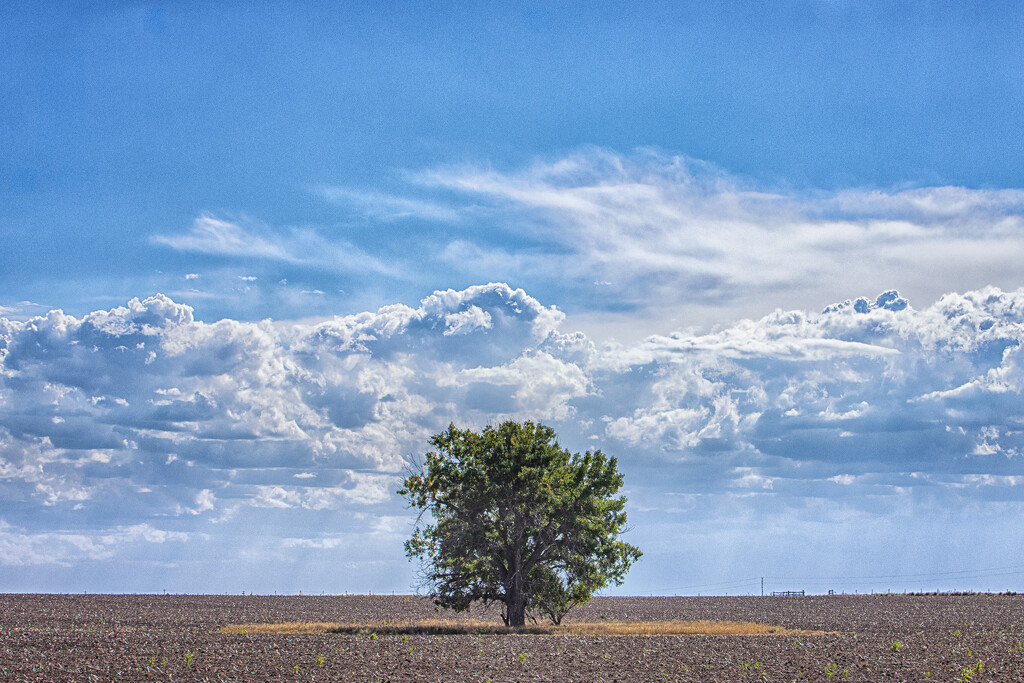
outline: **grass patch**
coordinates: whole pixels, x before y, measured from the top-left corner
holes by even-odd
[[[290,622],[271,624],[241,624],[224,626],[220,633],[233,634],[321,634],[330,633],[364,635],[374,634],[381,635],[569,635],[596,636],[727,635],[816,635],[822,632],[792,629],[753,622],[719,621],[679,621],[623,622],[610,621],[566,623],[558,626],[548,625],[533,625],[520,628],[508,628],[500,624],[473,620],[426,620],[401,623],[350,623]]]

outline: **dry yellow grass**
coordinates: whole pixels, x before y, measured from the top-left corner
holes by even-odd
[[[230,634],[318,634],[329,633],[395,635],[431,635],[488,634],[623,636],[711,635],[811,635],[819,633],[751,622],[719,621],[681,621],[625,622],[610,621],[565,623],[559,626],[549,625],[533,625],[517,629],[509,629],[500,624],[471,620],[427,620],[401,623],[349,623],[291,622],[268,624],[238,624],[224,626],[220,632]]]
[[[228,625],[221,628],[219,632],[234,634],[259,633],[302,634],[319,634],[326,633],[339,624],[324,622],[283,622],[276,623]]]

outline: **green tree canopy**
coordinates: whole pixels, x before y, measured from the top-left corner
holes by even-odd
[[[640,550],[618,539],[626,524],[625,497],[615,497],[624,482],[615,460],[597,451],[573,454],[559,446],[553,429],[533,422],[509,422],[477,432],[450,427],[429,440],[435,450],[406,478],[399,493],[421,510],[421,520],[405,547],[407,556],[421,559],[423,575],[437,605],[459,611],[467,609],[474,601],[503,603],[502,616],[507,626],[524,626],[526,615],[543,614],[557,624],[571,608],[589,600],[595,591],[611,583],[620,584],[632,563],[641,556]]]

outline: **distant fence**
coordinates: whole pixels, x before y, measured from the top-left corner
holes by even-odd
[[[796,596],[805,596],[805,590],[801,590],[799,591],[774,591],[770,594],[773,596],[783,596],[787,597]]]

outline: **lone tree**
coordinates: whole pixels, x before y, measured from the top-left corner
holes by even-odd
[[[630,565],[642,555],[638,548],[617,540],[626,525],[625,497],[614,497],[624,482],[615,460],[597,451],[574,455],[559,446],[554,430],[541,424],[509,422],[477,432],[450,427],[429,440],[435,450],[406,478],[399,493],[410,500],[411,506],[430,513],[429,523],[418,525],[405,547],[407,556],[420,558],[425,580],[437,605],[458,611],[466,610],[474,601],[503,603],[502,618],[507,626],[524,626],[527,614],[541,613],[557,625],[570,609],[589,600],[595,591],[610,583],[620,585]]]

